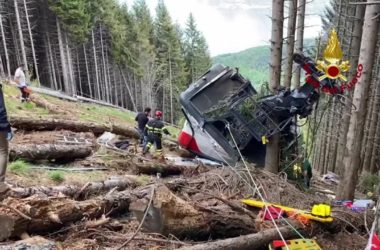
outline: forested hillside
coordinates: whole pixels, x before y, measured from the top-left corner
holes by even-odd
[[[251,80],[254,85],[258,86],[265,82],[268,82],[269,69],[270,45],[265,45],[263,46],[254,47],[243,51],[215,56],[211,59],[215,63],[220,63],[227,66],[234,67],[238,67],[242,74],[246,77]],[[304,44],[305,48],[305,52],[313,55],[316,44],[316,39],[305,39]]]
[[[77,95],[100,100],[133,110],[140,110],[146,106],[163,109],[165,121],[176,122],[179,114],[178,95],[192,80],[211,65],[207,44],[203,36],[197,29],[195,19],[190,15],[185,28],[173,23],[163,0],[159,2],[154,17],[150,12],[144,0],[136,0],[133,6],[119,5],[118,0],[63,0],[59,1],[41,0],[16,0],[12,1],[0,1],[0,40],[2,45],[0,49],[0,74],[10,78],[17,66],[23,63],[27,66],[30,78],[35,84],[63,91],[72,96]]]

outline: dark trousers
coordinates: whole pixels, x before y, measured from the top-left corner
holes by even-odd
[[[3,131],[0,131],[0,184],[5,181],[5,176],[7,167],[8,157],[8,142],[6,138],[7,136],[7,132]]]
[[[158,154],[162,154],[162,143],[161,136],[156,134],[150,133],[149,133],[147,137],[147,144],[144,150],[144,154],[145,153],[149,152],[150,148],[155,144],[156,148],[156,153]]]
[[[146,140],[146,136],[144,130],[145,129],[142,129],[138,128],[138,130],[140,138],[140,144],[144,145],[145,147]]]

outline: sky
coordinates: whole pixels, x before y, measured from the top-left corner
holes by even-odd
[[[211,56],[241,51],[252,47],[269,44],[271,29],[271,0],[164,0],[173,21],[179,23],[182,28],[185,27],[186,21],[190,13],[193,14],[198,28],[204,35],[208,43]],[[321,20],[320,16],[327,5],[329,0],[315,0],[306,6],[305,35],[306,38],[316,37],[321,30]],[[158,0],[146,0],[153,16],[155,15],[155,10]],[[128,6],[132,5],[134,0],[119,0],[119,2],[125,2]],[[287,24],[285,19],[284,25]]]

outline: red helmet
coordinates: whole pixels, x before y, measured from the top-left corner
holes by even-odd
[[[157,118],[161,118],[162,116],[162,112],[158,110],[155,112],[155,115]]]

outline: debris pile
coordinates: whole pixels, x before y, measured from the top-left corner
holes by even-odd
[[[334,189],[326,193],[320,192],[324,184],[320,181],[314,181],[310,190],[301,190],[283,174],[277,175],[261,170],[253,165],[230,167],[200,159],[182,158],[183,153],[172,141],[167,140],[164,159],[157,159],[151,156],[142,156],[134,129],[123,126],[104,125],[72,121],[61,122],[54,119],[21,119],[12,121],[18,131],[11,147],[14,160],[21,158],[34,164],[33,171],[48,171],[46,169],[78,170],[84,173],[101,172],[101,179],[78,182],[67,181],[54,186],[41,180],[39,185],[31,184],[17,180],[28,179],[27,175],[9,173],[9,180],[13,186],[1,193],[0,216],[0,249],[31,249],[35,248],[52,249],[153,249],[267,249],[269,245],[285,244],[281,239],[309,239],[307,244],[317,244],[323,249],[363,249],[367,243],[369,228],[374,219],[374,212],[369,209],[352,209],[342,204],[334,203],[330,196]],[[271,205],[255,207],[244,201],[264,201]],[[305,219],[305,214],[317,216],[320,220]],[[355,207],[366,207],[366,201],[358,201]],[[331,212],[322,213],[321,208],[331,207]],[[323,215],[333,220],[322,219]],[[28,148],[34,153],[27,153]]]

